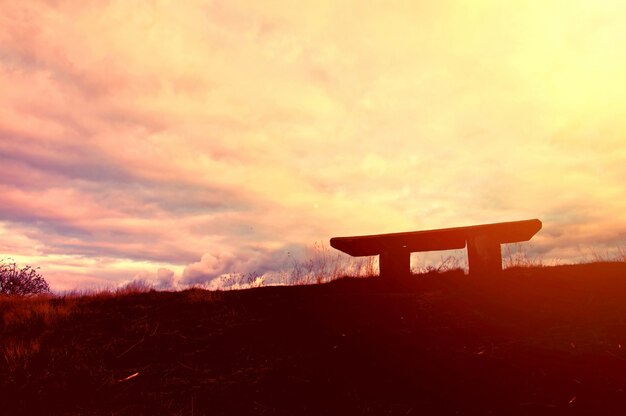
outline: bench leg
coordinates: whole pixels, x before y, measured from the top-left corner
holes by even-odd
[[[497,241],[492,240],[485,236],[477,236],[467,240],[467,248],[469,272],[470,275],[475,275],[496,274],[502,271],[502,261],[500,243]]]
[[[400,248],[381,253],[379,259],[380,276],[384,278],[393,279],[401,279],[410,277],[411,273],[410,264],[410,251],[404,248]]]

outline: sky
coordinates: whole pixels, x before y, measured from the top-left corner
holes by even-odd
[[[626,3],[620,0],[547,0],[511,2],[492,0],[394,1],[284,1],[0,0],[0,258],[38,266],[54,291],[114,286],[140,279],[164,288],[211,282],[227,272],[271,274],[335,236],[408,231],[536,218],[543,221],[543,228],[527,246],[530,253],[548,261],[573,261],[587,255],[626,248]]]

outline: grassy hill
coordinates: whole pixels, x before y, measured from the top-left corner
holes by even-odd
[[[343,279],[323,285],[261,288],[228,292],[187,291],[103,294],[79,297],[0,300],[0,414],[23,415],[320,415],[327,414],[460,415],[487,414],[530,415],[580,414],[624,415],[626,411],[626,263],[600,263],[584,265],[513,269],[496,278],[471,278],[455,272],[419,275],[406,282],[391,282],[378,279]]]

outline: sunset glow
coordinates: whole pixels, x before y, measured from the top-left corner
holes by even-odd
[[[38,266],[54,290],[102,287],[144,278],[160,287],[208,281],[226,272],[269,273],[284,267],[288,255],[303,255],[305,248],[334,236],[397,232],[536,218],[544,223],[528,250],[546,260],[575,261],[595,251],[617,250],[626,246],[626,17],[625,1],[557,0],[508,3],[492,0],[456,0],[429,2],[243,1],[0,1],[0,257]]]

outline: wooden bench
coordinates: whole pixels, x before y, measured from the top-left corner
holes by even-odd
[[[469,271],[470,275],[492,274],[502,271],[501,244],[518,242],[530,240],[542,227],[541,221],[537,219],[442,229],[385,234],[347,237],[335,237],[330,239],[330,245],[335,248],[352,256],[368,256],[379,255],[380,275],[384,277],[402,278],[410,276],[410,253],[415,252],[434,251],[467,248]]]

